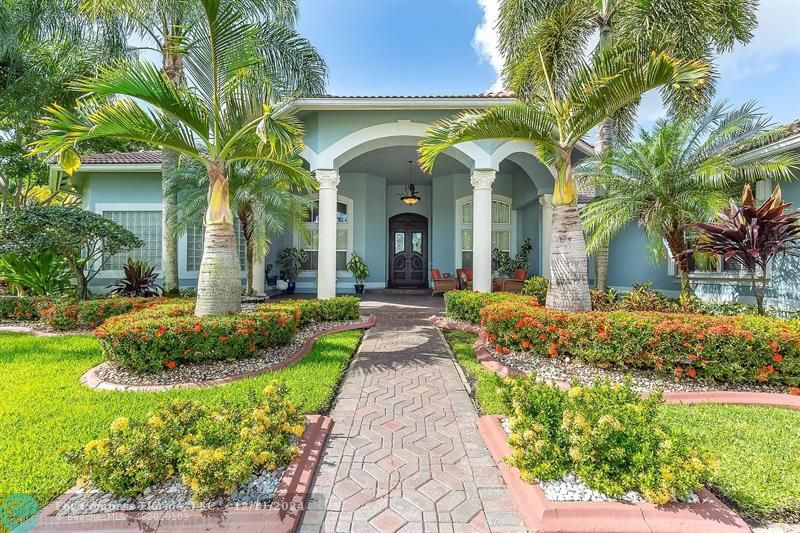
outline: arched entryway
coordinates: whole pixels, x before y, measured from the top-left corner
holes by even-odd
[[[428,242],[428,219],[423,215],[408,213],[402,213],[389,218],[389,256],[388,260],[389,274],[389,286],[395,288],[427,288]]]

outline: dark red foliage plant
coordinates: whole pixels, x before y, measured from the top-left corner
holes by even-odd
[[[702,234],[693,251],[717,255],[738,262],[749,273],[752,291],[757,303],[759,314],[764,314],[764,300],[767,284],[767,268],[771,260],[778,255],[798,256],[800,249],[800,212],[789,210],[791,204],[782,202],[780,186],[776,187],[770,197],[761,205],[757,207],[751,188],[746,184],[740,206],[732,200],[730,209],[720,213],[718,223],[699,223],[694,225]]]

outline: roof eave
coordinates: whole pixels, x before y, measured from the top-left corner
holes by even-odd
[[[275,113],[278,117],[291,111],[344,110],[348,109],[357,110],[374,110],[417,109],[462,109],[485,108],[516,102],[516,98],[510,97],[471,97],[457,98],[421,97],[405,98],[401,97],[329,98],[331,97],[321,98],[308,97],[294,100],[278,108]]]
[[[145,171],[161,171],[162,167],[160,163],[108,163],[104,164],[82,164],[76,172],[129,172],[134,171],[138,172]],[[57,163],[49,163],[50,170],[59,171],[63,171],[63,168]]]
[[[797,133],[769,144],[749,151],[739,155],[734,158],[735,162],[744,162],[759,158],[771,154],[778,153],[796,148],[800,148],[800,133]]]

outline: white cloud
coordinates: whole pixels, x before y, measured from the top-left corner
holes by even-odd
[[[737,45],[733,51],[722,55],[717,59],[721,76],[727,80],[740,80],[766,74],[779,68],[780,64],[778,58],[786,54],[800,53],[800,3],[796,0],[762,0],[758,10],[758,26],[750,43],[746,45]]]
[[[472,45],[478,54],[482,61],[488,62],[492,67],[496,74],[496,78],[489,91],[503,91],[503,86],[502,73],[504,61],[499,48],[499,38],[496,30],[496,26],[499,16],[500,4],[500,0],[477,0],[483,12],[483,19],[480,25],[476,27],[472,41]]]

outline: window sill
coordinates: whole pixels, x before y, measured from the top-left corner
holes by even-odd
[[[702,273],[690,273],[688,278],[692,281],[723,284],[728,283],[747,285],[751,283],[750,277],[745,274],[718,272],[704,272]],[[680,276],[676,274],[672,276],[676,283],[680,283]],[[767,282],[769,283],[771,278],[767,276]],[[757,277],[757,283],[759,280]]]

